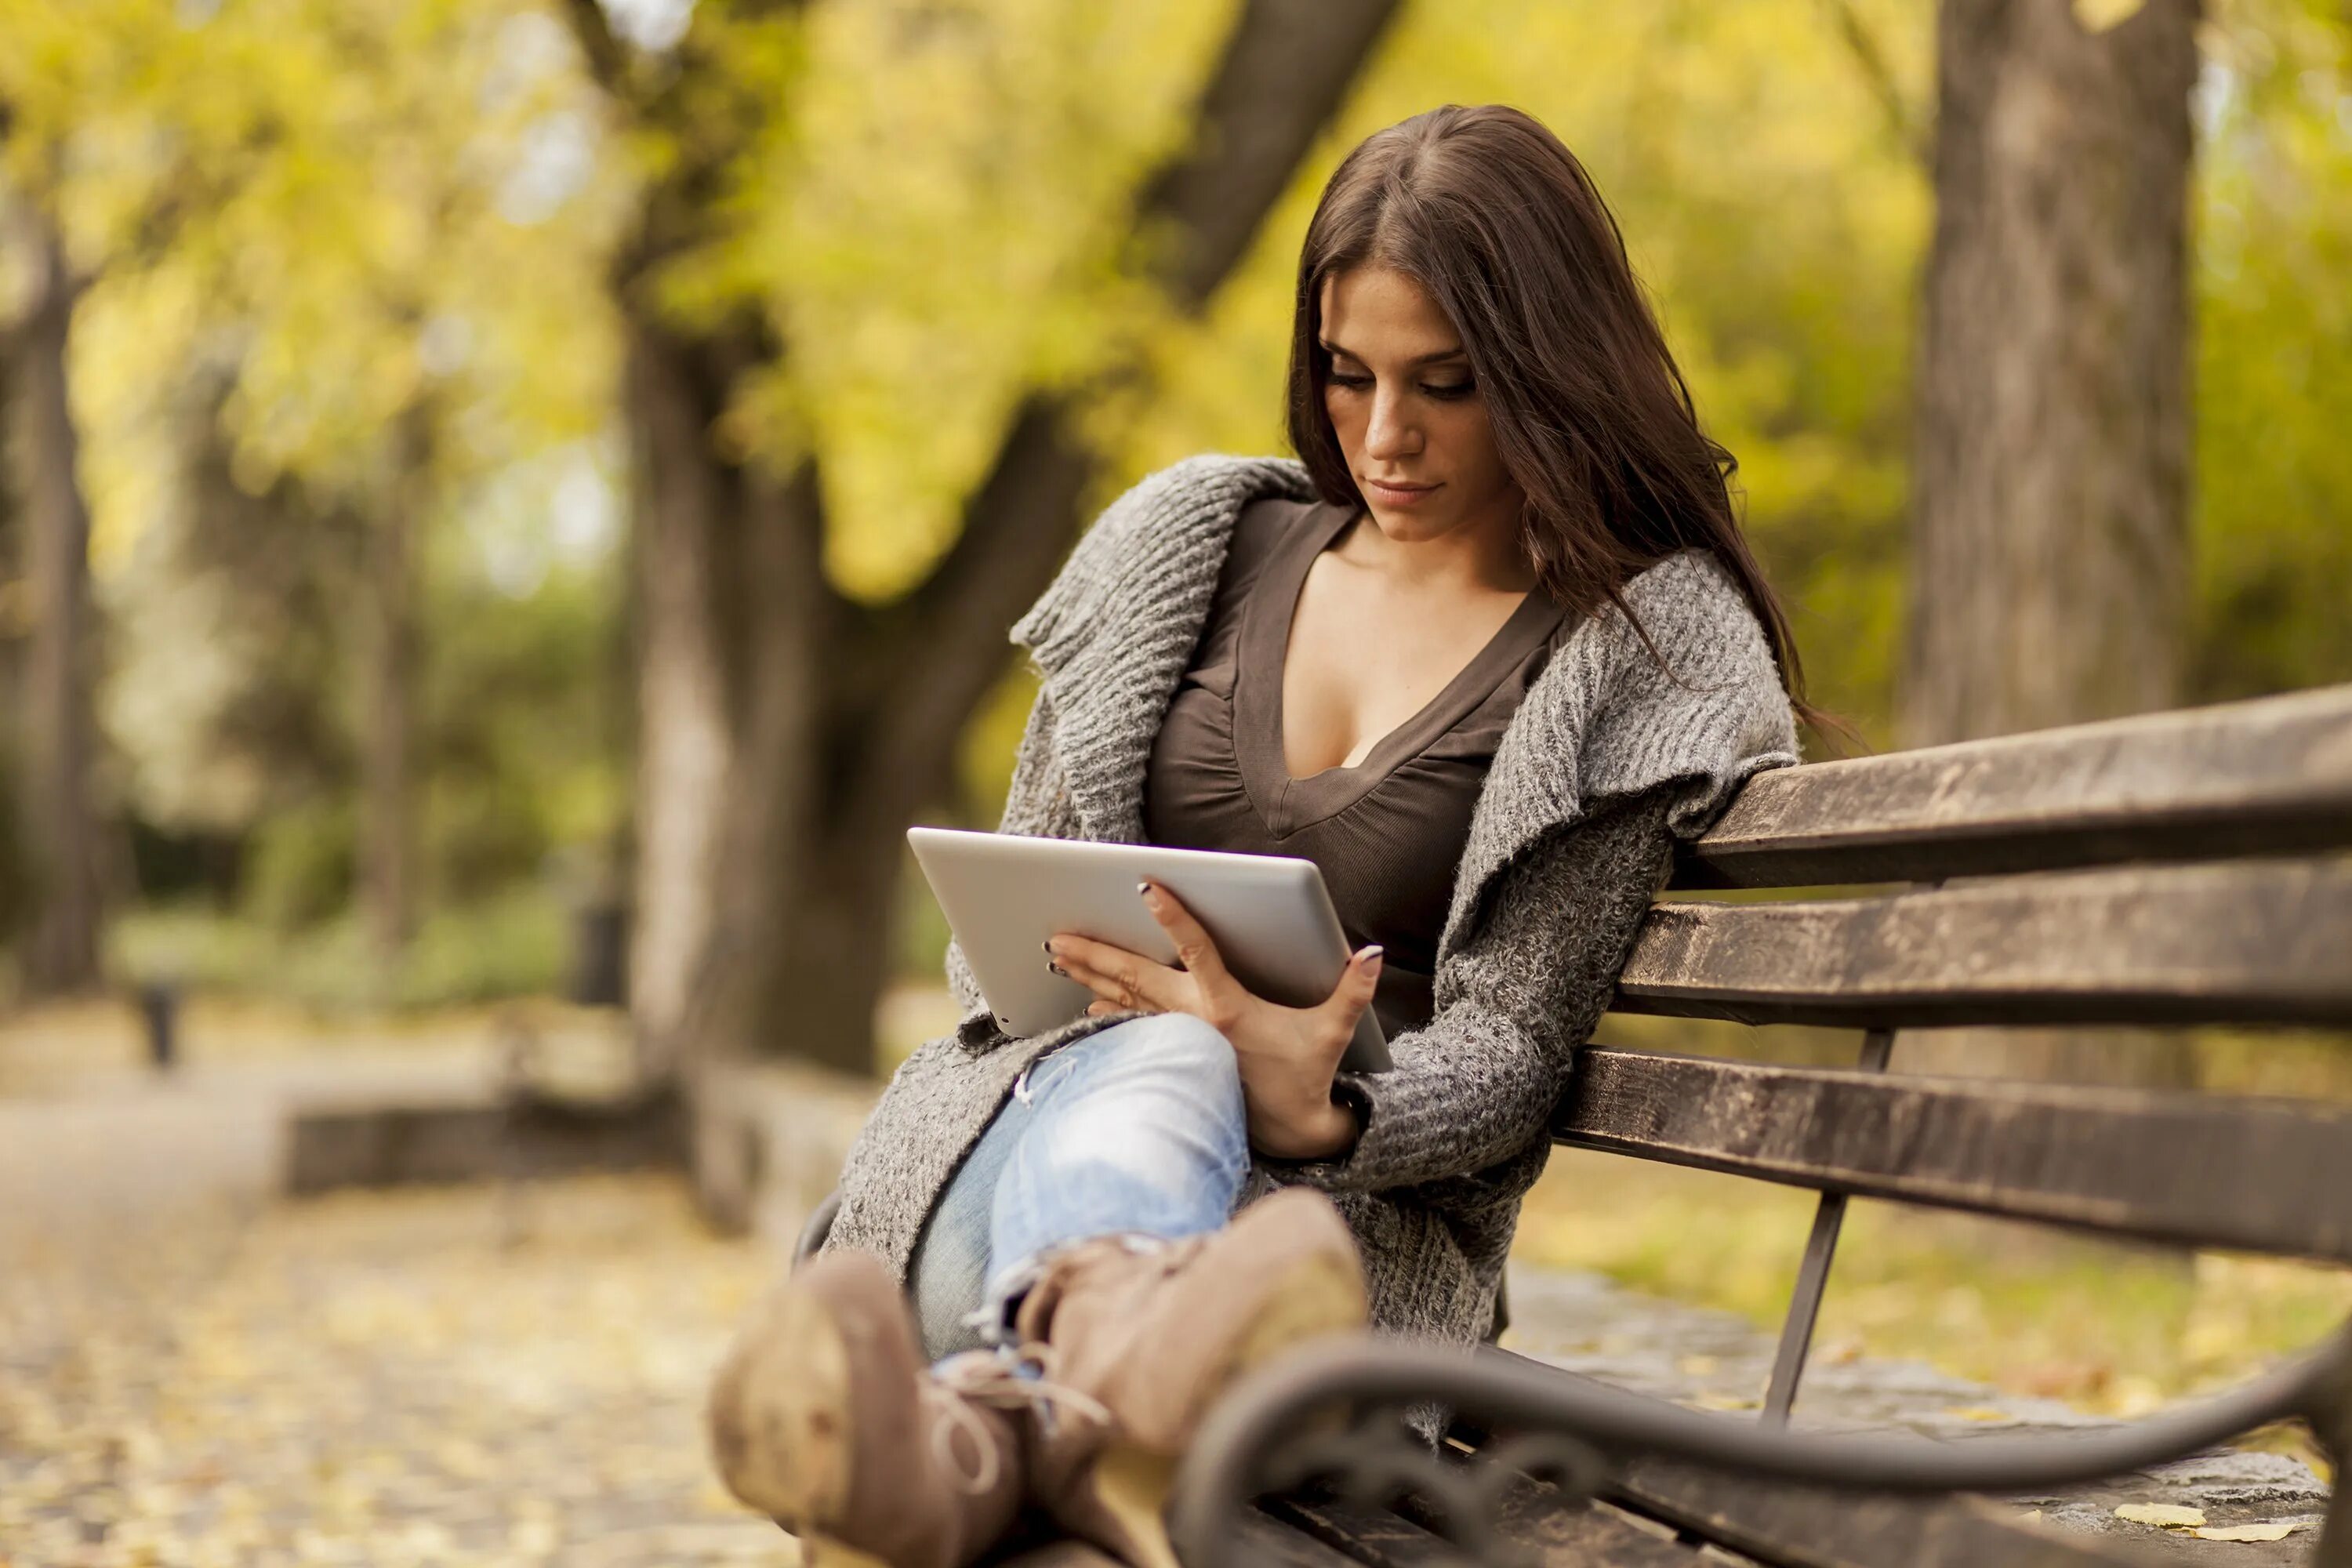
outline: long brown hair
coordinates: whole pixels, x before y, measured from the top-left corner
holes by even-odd
[[[1340,506],[1363,502],[1324,407],[1329,353],[1319,346],[1322,281],[1363,263],[1382,266],[1416,279],[1460,333],[1505,466],[1526,497],[1520,540],[1544,590],[1579,614],[1613,603],[1641,629],[1620,590],[1640,570],[1685,547],[1707,549],[1730,574],[1761,625],[1799,716],[1816,728],[1845,729],[1804,701],[1802,669],[1783,611],[1743,537],[1728,485],[1737,459],[1700,429],[1692,397],[1633,270],[1618,225],[1578,159],[1539,121],[1512,107],[1444,105],[1372,134],[1351,152],[1328,180],[1308,228],[1299,264],[1288,388],[1288,436],[1324,499]]]

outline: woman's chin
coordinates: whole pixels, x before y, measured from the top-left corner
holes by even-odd
[[[1451,507],[1420,507],[1409,509],[1393,509],[1376,500],[1367,501],[1367,509],[1375,523],[1389,540],[1401,543],[1419,542],[1440,538],[1454,531],[1461,521]]]

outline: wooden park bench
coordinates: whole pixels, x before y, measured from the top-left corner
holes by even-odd
[[[1760,1418],[1698,1411],[1609,1386],[1490,1346],[1474,1352],[1370,1337],[1313,1348],[1258,1373],[1222,1399],[1179,1476],[1171,1528],[1191,1568],[1247,1563],[1415,1565],[1464,1561],[1650,1568],[1746,1560],[1798,1568],[2032,1568],[2175,1561],[2188,1543],[2058,1531],[1971,1494],[2045,1491],[2197,1454],[2275,1420],[2301,1416],[2335,1459],[2339,1479],[2319,1543],[2290,1559],[2352,1568],[2352,1500],[2339,1478],[2352,1449],[2352,1323],[2308,1355],[2227,1394],[2129,1425],[1948,1443],[1903,1433],[1839,1434],[1788,1429],[1846,1204],[1855,1194],[2157,1243],[2352,1264],[2352,1105],[1887,1072],[1895,1030],[1952,1026],[2352,1026],[2352,687],[1772,772],[1756,778],[1677,867],[1673,889],[1824,889],[1818,899],[1660,901],[1622,973],[1616,1011],[1862,1030],[1856,1067],[1828,1070],[1589,1046],[1553,1121],[1559,1143],[1814,1189],[1822,1194]],[[1456,1412],[1449,1453],[1431,1457],[1402,1432],[1396,1412],[1430,1399]]]

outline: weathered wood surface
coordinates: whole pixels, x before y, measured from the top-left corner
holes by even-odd
[[[982,1560],[983,1568],[1124,1568],[1118,1559],[1090,1545],[1073,1540],[1065,1540],[1034,1546],[1019,1546],[992,1553]],[[1327,1561],[1318,1568],[1331,1568]]]
[[[2064,872],[1872,898],[1758,904],[1677,901],[1658,904],[1645,923],[1617,985],[1616,1010],[1773,1023],[1885,1027],[1971,1024],[2190,1024],[2216,1022],[2352,1026],[2352,862],[2287,860]]]
[[[1235,1560],[1235,1568],[1348,1568],[1354,1560],[1336,1548],[1294,1528],[1256,1509],[1244,1509],[1239,1534],[1240,1552]]]
[[[1627,1504],[1785,1568],[2147,1568],[2147,1559],[2114,1542],[2035,1526],[2011,1510],[1974,1499],[1931,1501],[1765,1483],[1650,1461],[1638,1461],[1613,1489]]]
[[[2187,860],[2314,851],[2352,845],[2352,685],[1773,772],[1754,778],[1677,868],[1675,887],[1777,887],[1903,881],[2152,860]]]
[[[1803,1186],[2089,1228],[2162,1242],[2352,1262],[2352,1106],[1990,1079],[1909,1078],[1588,1047],[1553,1120],[1555,1138],[1581,1146]]]
[[[1350,1562],[1367,1564],[1370,1568],[1453,1568],[1467,1560],[1449,1541],[1387,1510],[1322,1499],[1277,1497],[1262,1500],[1260,1507],[1275,1520],[1335,1551]]]
[[[1738,1561],[1724,1555],[1703,1557],[1698,1547],[1678,1542],[1670,1528],[1635,1520],[1612,1506],[1563,1496],[1549,1485],[1517,1476],[1496,1478],[1500,1490],[1486,1525],[1528,1568],[1694,1568]],[[1483,1560],[1465,1553],[1440,1532],[1444,1523],[1432,1517],[1423,1524],[1388,1510],[1339,1502],[1276,1499],[1264,1504],[1269,1513],[1368,1568],[1452,1568]]]

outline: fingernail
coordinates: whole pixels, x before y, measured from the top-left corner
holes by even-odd
[[[1360,951],[1359,956],[1366,968],[1378,968],[1385,949],[1380,944],[1372,944]]]
[[[1137,891],[1148,901],[1154,901],[1156,897],[1154,889],[1148,881],[1139,881],[1137,885]]]
[[[1050,960],[1047,966],[1050,972],[1057,975],[1066,977],[1066,972],[1055,962]]]
[[[1041,942],[1041,948],[1045,951],[1050,953],[1052,950],[1050,939]]]

